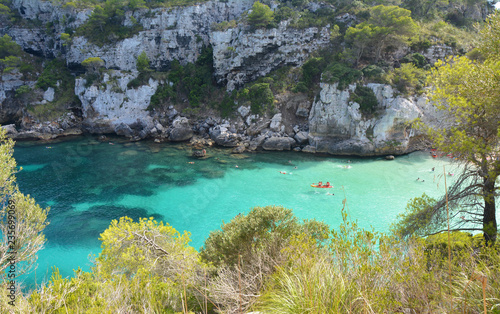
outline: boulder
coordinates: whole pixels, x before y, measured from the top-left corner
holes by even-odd
[[[210,133],[210,138],[215,141],[216,144],[221,146],[228,147],[236,147],[240,141],[241,140],[241,136],[235,133],[229,132],[227,127],[219,125],[211,129],[209,135]]]
[[[289,137],[271,137],[266,140],[262,146],[264,150],[274,150],[276,151],[291,150],[292,146],[295,142],[295,140]]]
[[[231,153],[234,154],[240,154],[244,152],[245,152],[246,149],[244,145],[239,145],[233,149]]]
[[[117,135],[128,137],[130,138],[134,136],[134,132],[128,125],[124,123],[119,123],[121,124],[116,125],[114,130]]]
[[[193,130],[189,127],[176,127],[178,128],[174,128],[170,131],[169,138],[172,141],[186,141],[190,140],[193,136],[194,134]]]
[[[270,131],[278,132],[282,131],[282,115],[281,113],[277,113],[279,114],[275,114],[272,118],[269,127],[272,130]]]
[[[249,136],[253,136],[259,134],[263,130],[270,126],[271,121],[267,119],[263,119],[255,123],[252,123],[247,129],[247,133]]]
[[[17,128],[16,130],[15,124],[11,124],[7,125],[1,126],[6,132],[7,135],[13,135],[18,133]]]
[[[308,143],[309,141],[308,136],[308,132],[300,131],[302,132],[298,132],[294,137],[294,138],[299,145],[304,145]]]
[[[314,146],[308,145],[306,146],[302,149],[302,152],[311,153],[316,153],[316,148]]]

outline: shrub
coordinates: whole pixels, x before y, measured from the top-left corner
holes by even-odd
[[[408,94],[411,92],[421,92],[424,86],[426,78],[426,74],[425,71],[416,67],[411,63],[405,63],[399,68],[395,69],[390,73],[386,77],[388,81],[392,83],[397,89],[399,91],[404,94]]]
[[[424,68],[428,63],[426,59],[422,54],[418,53],[412,53],[414,54],[409,54],[404,57],[401,61],[403,63],[411,63],[418,68]]]
[[[140,72],[142,72],[151,71],[150,66],[150,61],[148,57],[144,51],[137,57],[136,66],[137,70]]]
[[[273,15],[273,11],[267,5],[263,4],[256,0],[252,7],[252,12],[248,16],[248,20],[251,26],[258,28],[264,28],[273,22],[274,18]]]
[[[325,60],[321,56],[316,58],[312,58],[306,61],[302,67],[302,77],[301,81],[309,88],[311,88],[313,84],[319,82],[323,67],[325,66]]]
[[[248,99],[251,104],[251,112],[255,114],[259,114],[264,112],[269,109],[272,108],[274,100],[274,96],[270,88],[269,83],[259,83],[252,85],[249,89],[248,95]]]
[[[378,102],[376,96],[371,88],[362,86],[358,84],[355,90],[351,95],[351,101],[357,102],[360,106],[361,112],[367,114],[373,113],[376,109]]]
[[[342,90],[346,88],[351,84],[359,80],[362,76],[362,72],[358,70],[349,67],[344,64],[340,63],[333,63],[328,66],[325,71],[323,75],[323,81],[327,83],[333,84],[338,82],[338,89]]]
[[[218,109],[221,114],[222,117],[227,117],[231,115],[234,111],[236,109],[236,105],[234,101],[236,91],[232,91],[234,92],[230,95],[226,93],[223,98],[218,104]]]
[[[27,85],[23,85],[16,89],[15,93],[15,97],[18,98],[31,92],[33,90]]]
[[[100,67],[104,66],[104,62],[101,58],[97,57],[90,57],[86,59],[81,63],[87,70],[88,71],[92,73],[97,73]]]
[[[151,98],[151,101],[149,107],[148,105],[148,110],[152,110],[153,108],[157,108],[161,106],[163,104],[169,103],[171,101],[175,101],[177,95],[173,87],[167,82],[167,83],[162,85],[158,87],[155,93]]]

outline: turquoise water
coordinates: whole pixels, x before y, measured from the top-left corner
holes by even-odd
[[[185,230],[191,232],[192,246],[200,248],[210,232],[240,213],[247,213],[253,206],[282,205],[292,209],[299,218],[313,218],[328,223],[333,229],[341,223],[342,200],[346,197],[350,216],[363,227],[386,232],[398,213],[403,211],[408,200],[424,193],[436,196],[444,192],[443,166],[446,165],[446,171],[453,171],[448,158],[434,160],[428,153],[418,152],[389,161],[379,158],[339,158],[290,152],[264,152],[241,155],[231,155],[229,150],[207,148],[208,158],[201,160],[191,158],[191,148],[185,145],[147,142],[129,143],[115,137],[102,143],[93,137],[83,137],[73,140],[47,144],[17,142],[14,156],[22,169],[17,176],[21,191],[34,197],[41,206],[50,206],[49,218],[50,224],[45,231],[48,242],[40,253],[36,272],[25,278],[25,285],[29,287],[50,277],[51,266],[57,266],[63,276],[71,276],[75,268],[90,269],[89,254],[98,254],[100,250],[99,236],[113,220],[126,215],[136,220],[141,217],[150,217],[167,222],[181,232]],[[319,189],[309,186],[320,181],[334,185],[334,189]]]

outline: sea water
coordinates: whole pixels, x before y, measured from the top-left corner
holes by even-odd
[[[90,270],[92,258],[101,251],[99,237],[112,221],[126,215],[137,221],[140,217],[151,217],[166,222],[181,232],[185,230],[191,232],[192,246],[199,250],[211,231],[219,228],[223,222],[228,222],[239,213],[247,213],[255,206],[280,205],[292,209],[297,218],[324,221],[333,228],[338,227],[342,220],[341,211],[345,198],[350,219],[357,221],[360,226],[386,232],[410,199],[426,193],[432,197],[444,194],[444,172],[454,172],[450,158],[433,159],[428,152],[417,152],[388,161],[383,158],[361,158],[322,156],[293,152],[263,152],[232,155],[230,149],[208,148],[205,160],[191,157],[193,149],[185,144],[155,143],[151,141],[127,142],[117,137],[99,141],[96,137],[81,137],[68,141],[41,143],[20,142],[16,144],[14,156],[20,168],[17,178],[21,191],[32,196],[43,207],[50,207],[48,218],[49,224],[44,232],[47,239],[44,249],[39,252],[36,271],[22,278],[28,288],[49,280],[53,267],[58,267],[62,276],[72,276],[74,269]],[[310,186],[321,181],[330,183],[335,188],[321,189]]]

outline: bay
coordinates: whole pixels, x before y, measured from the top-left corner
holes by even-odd
[[[390,225],[404,209],[408,200],[425,193],[434,197],[444,193],[443,165],[448,173],[456,171],[449,158],[433,159],[428,152],[417,152],[388,161],[383,158],[360,158],[323,156],[292,152],[263,152],[232,155],[228,149],[207,148],[207,159],[191,158],[192,148],[184,144],[156,143],[150,141],[128,142],[120,138],[110,138],[100,142],[97,137],[86,136],[74,139],[48,143],[17,142],[14,156],[22,170],[16,175],[21,191],[34,197],[41,206],[50,208],[48,220],[50,224],[45,231],[47,242],[44,249],[39,252],[37,271],[23,278],[25,287],[32,287],[50,278],[52,266],[58,267],[63,276],[73,276],[73,269],[90,270],[92,257],[100,252],[99,236],[109,225],[112,220],[126,215],[137,221],[140,217],[152,217],[170,224],[180,232],[187,231],[191,232],[192,246],[199,250],[211,231],[219,228],[223,221],[227,222],[240,213],[246,213],[254,206],[281,205],[292,210],[299,219],[316,219],[336,228],[342,222],[341,210],[346,199],[349,218],[357,221],[360,226],[382,232],[388,231]],[[319,181],[330,182],[334,189],[318,189],[310,186]]]

